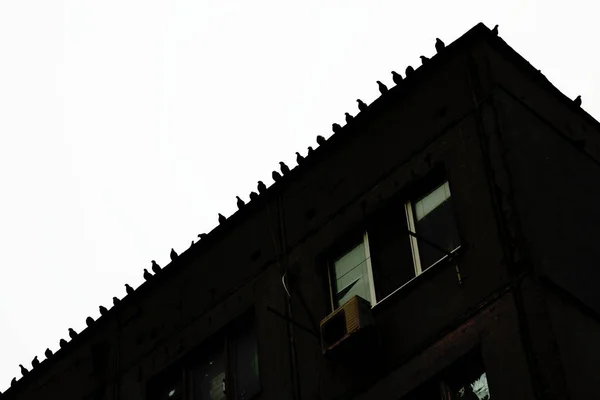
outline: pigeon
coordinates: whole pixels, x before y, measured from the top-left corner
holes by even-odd
[[[347,124],[351,122],[352,121],[354,117],[348,113],[346,111],[345,115],[345,119]]]
[[[24,367],[20,364],[19,364],[22,375],[25,376],[29,371]]]
[[[310,145],[307,150],[308,150],[307,154],[309,155],[313,153],[314,151],[312,147]]]
[[[126,293],[128,294],[132,294],[134,291],[134,290],[130,285],[126,284],[125,285],[126,289]]]
[[[281,169],[282,174],[285,174],[284,175],[290,172],[290,168],[283,162],[279,162],[280,166],[280,171]]]
[[[411,74],[415,72],[414,68],[413,67],[409,65],[409,67],[408,65],[405,71],[405,75],[408,77]]]
[[[15,377],[11,380],[11,386],[15,385],[17,381]]]
[[[395,71],[392,71],[391,73],[393,77],[393,80],[396,85],[400,84],[403,80],[402,76]]]
[[[198,234],[198,236],[201,240],[206,238],[207,236],[207,234],[205,233],[200,233],[202,234]]]
[[[363,100],[357,99],[359,111],[365,111],[367,107],[367,104],[362,101]]]
[[[298,152],[295,153],[297,157],[296,158],[297,164],[299,165],[304,161],[304,157]]]
[[[319,135],[318,135],[316,139],[316,140],[319,145],[323,145],[326,141],[326,140],[323,136]]]
[[[496,36],[498,35],[498,25],[495,25],[491,32]]]
[[[49,358],[53,355],[53,352],[48,348],[47,348],[44,353],[46,358],[48,359]]]
[[[421,60],[423,65],[429,61],[429,58],[428,58],[424,56],[420,56]]]
[[[237,205],[238,209],[240,209],[244,207],[245,203],[239,196],[236,196],[237,201]]]
[[[258,192],[261,194],[265,192],[266,192],[266,186],[262,181],[258,181],[258,186],[257,184]]]
[[[116,298],[118,297],[113,297],[113,305],[115,306],[120,303],[120,299]]]
[[[89,327],[94,323],[94,319],[92,317],[88,316],[85,321],[87,326]]]
[[[445,47],[445,45],[443,41],[442,41],[438,38],[436,38],[435,48],[436,48],[437,53],[440,53]]]
[[[151,268],[152,270],[155,274],[161,271],[161,267],[154,261],[156,260],[152,260],[151,263]],[[172,248],[172,253],[170,254],[173,254],[173,250]],[[172,257],[171,257],[172,259],[174,258]]]
[[[342,128],[339,124],[335,123],[333,124],[332,125],[332,131],[335,133],[341,132]]]
[[[59,346],[62,348],[67,345],[67,344],[66,340],[61,338],[59,342]]]
[[[149,273],[147,269],[144,269],[143,277],[146,281],[152,278],[152,274]]]
[[[276,171],[273,171],[272,173],[272,177],[275,182],[279,181],[281,178],[282,177],[280,173]]]
[[[387,86],[382,83],[383,82],[378,81],[377,82],[379,89],[379,90],[382,95],[386,93],[388,90]]]
[[[71,339],[73,339],[77,336],[77,332],[76,332],[71,328],[69,328],[69,335]]]
[[[249,197],[251,201],[256,200],[257,200],[259,196],[258,195],[256,192],[252,191],[249,196]]]
[[[31,363],[33,368],[35,368],[40,365],[40,361],[38,360],[37,356],[35,356]]]
[[[574,101],[574,104],[577,106],[581,106],[582,102],[581,96],[579,94]]]
[[[170,257],[171,261],[175,261],[178,256],[178,255],[174,250],[172,247],[170,254]],[[154,267],[154,264],[153,265]]]
[[[225,222],[226,221],[226,217],[225,217],[221,214],[219,212],[218,217],[218,222],[221,224]]]
[[[194,243],[194,242],[192,239],[190,246],[190,248],[193,247]]]
[[[107,308],[101,305],[99,307],[100,314],[103,315],[108,311]]]

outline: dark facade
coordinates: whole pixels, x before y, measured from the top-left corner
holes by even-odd
[[[594,378],[600,375],[600,317],[598,228],[600,224],[600,124],[548,82],[542,74],[480,23],[391,88],[260,196],[243,207],[54,354],[7,389],[0,399],[150,399],[486,399],[588,399],[598,397]],[[323,355],[319,323],[354,295],[364,298],[375,327],[365,328]]]

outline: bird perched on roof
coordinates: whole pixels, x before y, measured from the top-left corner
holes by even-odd
[[[272,174],[272,178],[275,182],[279,181],[282,177],[280,173],[276,171],[273,171]]]
[[[194,242],[192,239],[190,246],[190,248],[193,247],[194,243]]]
[[[392,71],[391,73],[393,78],[393,80],[396,85],[400,84],[403,80],[402,76],[398,73],[396,71]]]
[[[67,341],[66,340],[61,338],[59,342],[59,346],[62,348],[67,345]]]
[[[256,192],[252,191],[249,196],[249,197],[251,201],[256,200],[257,200],[259,196],[258,195]]]
[[[310,145],[307,150],[307,154],[309,155],[313,153],[314,151],[312,147]]]
[[[345,114],[345,119],[347,124],[351,122],[352,121],[354,117],[347,112]]]
[[[143,278],[146,280],[150,280],[152,278],[152,274],[149,273],[147,269],[144,269]]]
[[[437,53],[440,53],[445,47],[445,45],[443,41],[442,41],[438,38],[436,38],[435,46]]]
[[[125,285],[126,289],[126,293],[128,294],[132,294],[134,291],[134,290],[130,285],[126,284]]]
[[[427,63],[430,59],[426,57],[421,55],[420,58],[422,62],[423,65]]]
[[[15,385],[17,381],[15,377],[13,377],[13,379],[11,381],[11,386]]]
[[[89,327],[94,323],[94,319],[92,317],[88,316],[85,321],[87,326]]]
[[[258,183],[257,188],[260,194],[265,193],[267,189],[265,184],[261,181],[258,181]]]
[[[218,222],[221,224],[225,222],[226,221],[226,217],[224,217],[220,212],[218,215]]]
[[[103,315],[108,311],[107,308],[101,305],[99,307],[100,314]]]
[[[382,83],[383,82],[377,81],[376,81],[378,85],[379,90],[382,95],[386,93],[388,90],[387,86]]]
[[[152,270],[155,274],[161,271],[161,267],[157,264],[155,260],[152,260],[151,263],[151,268]],[[173,251],[173,249],[172,248],[171,258],[173,261],[173,255],[172,257]]]
[[[337,133],[341,131],[342,129],[341,125],[340,125],[337,123],[333,123],[332,126],[332,131],[335,133]]]
[[[29,372],[28,369],[27,369],[20,364],[19,364],[22,375],[24,376]]]
[[[48,348],[47,348],[44,353],[46,358],[50,358],[53,354],[53,352]]]
[[[40,365],[40,361],[38,360],[37,356],[35,356],[31,363],[33,368],[35,368]]]
[[[298,152],[295,153],[297,157],[296,158],[297,164],[299,165],[304,161],[304,157]]]
[[[238,209],[240,209],[244,207],[245,203],[239,196],[236,196],[237,201],[237,205]]]
[[[495,25],[491,32],[493,32],[491,33],[497,36],[498,34],[498,25]]]
[[[409,67],[408,65],[405,71],[405,75],[408,77],[411,74],[415,72],[414,68],[413,67],[409,65]]]
[[[290,168],[283,162],[279,162],[280,166],[280,169],[283,175],[288,174],[290,172]]]
[[[120,303],[120,299],[116,298],[118,297],[113,297],[113,305],[115,306]]]
[[[576,106],[581,106],[582,102],[581,96],[579,94],[575,99],[574,101],[573,101]]]
[[[170,252],[170,257],[171,261],[175,261],[175,260],[178,256],[178,254],[174,251],[173,247]]]
[[[326,140],[323,136],[319,135],[318,135],[316,139],[316,140],[319,145],[323,145],[326,141]]]
[[[198,236],[201,240],[206,238],[207,236],[207,234],[205,233],[200,233],[202,234],[198,234]]]
[[[358,108],[360,112],[365,111],[367,107],[368,107],[366,103],[359,99],[355,100],[358,102]]]
[[[68,328],[70,329],[68,330],[70,338],[73,339],[77,336],[77,332],[75,332],[72,328]]]

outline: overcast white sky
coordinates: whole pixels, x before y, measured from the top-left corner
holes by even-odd
[[[370,102],[378,96],[376,79],[392,86],[391,69],[403,73],[407,65],[419,66],[419,55],[433,56],[436,36],[448,44],[479,22],[500,25],[500,35],[568,96],[583,95],[583,108],[593,115],[600,115],[600,60],[596,55],[599,30],[593,1],[562,1],[309,1],[103,0],[5,0],[0,3],[0,391],[4,391],[13,377],[20,376],[18,364],[26,365],[49,346],[54,351],[69,328],[84,329],[86,316],[98,317],[98,304],[110,306],[113,296],[123,297],[125,282],[137,287],[152,258],[166,265],[171,247],[184,252],[199,232],[208,232],[217,224],[217,212],[228,216],[236,210],[235,194],[246,200],[259,179],[270,185],[270,174],[282,160],[293,167],[296,150],[304,154],[318,134],[330,136],[332,122],[344,122],[344,112],[357,113],[355,98]]]

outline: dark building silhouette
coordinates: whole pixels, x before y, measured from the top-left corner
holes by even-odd
[[[288,172],[219,225],[130,294],[63,346],[7,389],[0,399],[125,399],[129,400],[206,399],[587,399],[599,397],[596,381],[600,373],[600,267],[600,210],[600,125],[489,29],[480,23],[455,42],[427,53],[429,59],[360,112],[349,110],[354,118]]]

